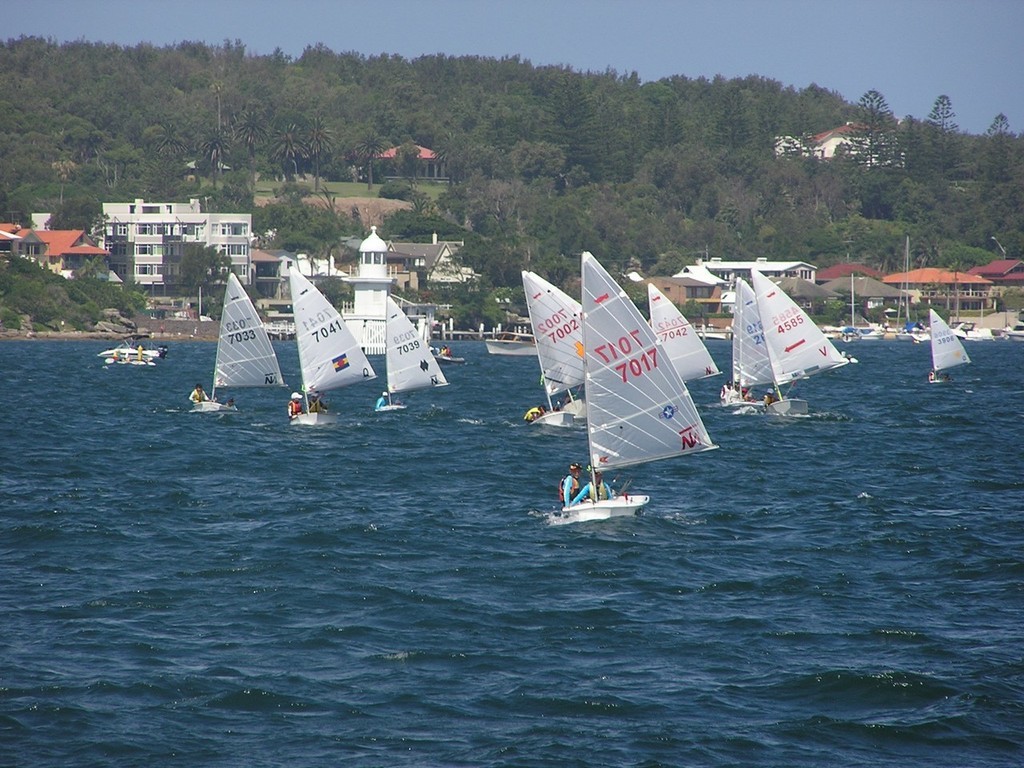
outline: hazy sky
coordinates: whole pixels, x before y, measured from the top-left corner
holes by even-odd
[[[241,41],[252,54],[270,54],[277,48],[295,58],[308,46],[321,43],[335,52],[388,53],[412,59],[425,54],[519,56],[535,65],[567,65],[578,71],[636,72],[644,82],[672,75],[699,77],[760,75],[800,89],[814,83],[856,103],[868,89],[880,91],[897,117],[926,118],[939,95],[949,95],[960,129],[976,134],[985,132],[999,112],[1006,115],[1015,134],[1024,132],[1024,0],[166,0],[0,0],[0,35],[7,39],[28,35],[63,41],[81,40],[132,45],[144,41],[160,46],[186,41]]]

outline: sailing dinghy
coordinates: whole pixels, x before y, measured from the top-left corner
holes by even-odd
[[[434,355],[421,338],[410,320],[390,295],[386,300],[386,344],[387,390],[386,394],[388,402],[374,410],[381,411],[404,410],[406,406],[391,399],[393,395],[427,388],[447,386],[447,381]]]
[[[697,332],[675,304],[666,297],[655,285],[648,283],[648,295],[651,325],[663,345],[670,360],[677,369],[684,382],[717,375],[720,371]]]
[[[734,314],[732,328],[732,386],[723,387],[721,398],[722,405],[729,407],[745,406],[763,407],[763,401],[754,399],[751,393],[754,386],[773,383],[771,364],[765,342],[765,337],[754,291],[744,279],[736,278]]]
[[[548,406],[547,412],[530,423],[551,426],[571,426],[576,418],[584,418],[584,403],[572,398],[571,389],[583,385],[583,351],[581,318],[582,310],[580,303],[534,272],[523,271],[522,276],[529,315],[536,343],[536,349]],[[566,392],[566,402],[559,410],[555,408],[551,397]]]
[[[592,486],[595,469],[603,472],[665,459],[687,456],[715,448],[679,373],[669,359],[660,340],[629,297],[589,251],[582,254],[582,341],[584,349],[585,399]],[[588,521],[638,514],[650,499],[645,495],[623,494],[613,499],[583,501],[562,509],[563,516],[574,521]]]
[[[267,332],[256,311],[254,305],[235,274],[231,272],[228,277],[221,320],[210,399],[195,403],[192,410],[198,412],[220,412],[237,410],[233,405],[216,402],[217,387],[240,387],[285,386],[278,360]]]
[[[940,383],[951,379],[944,371],[971,362],[959,338],[950,327],[933,309],[929,309],[930,338],[932,362],[932,369],[929,375],[929,383]]]
[[[753,288],[772,372],[775,400],[766,406],[766,412],[773,415],[804,415],[808,412],[807,401],[784,397],[780,386],[845,365],[851,362],[842,355],[806,313],[782,290],[757,270],[751,270]]]
[[[291,419],[290,424],[307,425],[333,424],[337,422],[337,414],[320,411],[309,412],[309,396],[311,392],[317,395],[377,377],[368,359],[337,310],[317,288],[293,266],[289,270],[289,276],[302,381],[302,393],[307,411]]]

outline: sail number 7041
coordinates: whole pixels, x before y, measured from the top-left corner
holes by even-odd
[[[653,347],[644,349],[641,341],[639,329],[635,329],[614,342],[605,342],[596,346],[593,351],[605,364],[614,363],[613,367],[621,376],[623,382],[642,376],[658,367],[657,348]]]

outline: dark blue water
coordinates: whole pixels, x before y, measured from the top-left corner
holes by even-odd
[[[227,417],[188,413],[187,395],[197,381],[209,386],[214,344],[179,342],[156,367],[102,366],[103,342],[0,343],[0,367],[6,404],[0,417],[0,765],[27,766],[1018,766],[1024,752],[1024,343],[979,343],[949,385],[928,385],[929,348],[896,341],[849,345],[862,362],[799,384],[814,413],[801,421],[732,414],[715,406],[721,376],[690,387],[719,451],[631,470],[632,488],[654,497],[645,516],[590,524],[550,525],[555,486],[570,461],[586,461],[585,432],[526,426],[521,413],[542,397],[536,360],[489,356],[479,342],[453,345],[469,364],[447,370],[451,387],[407,396],[406,413],[372,414],[381,382],[354,386],[331,397],[344,422],[333,428],[291,428],[284,422],[288,390],[234,390],[241,412]],[[295,348],[280,344],[281,365],[291,386],[298,382]],[[711,342],[713,356],[727,370],[729,344]]]

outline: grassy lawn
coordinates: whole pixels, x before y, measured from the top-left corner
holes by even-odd
[[[327,190],[330,194],[339,198],[360,197],[377,197],[382,184],[374,184],[368,188],[367,184],[363,183],[320,180],[321,190]],[[447,188],[446,184],[432,182],[418,181],[415,188],[434,200]],[[272,196],[275,189],[281,186],[281,182],[271,179],[261,179],[257,182],[255,194],[259,196]],[[312,182],[304,183],[309,189],[311,195],[313,187]]]

